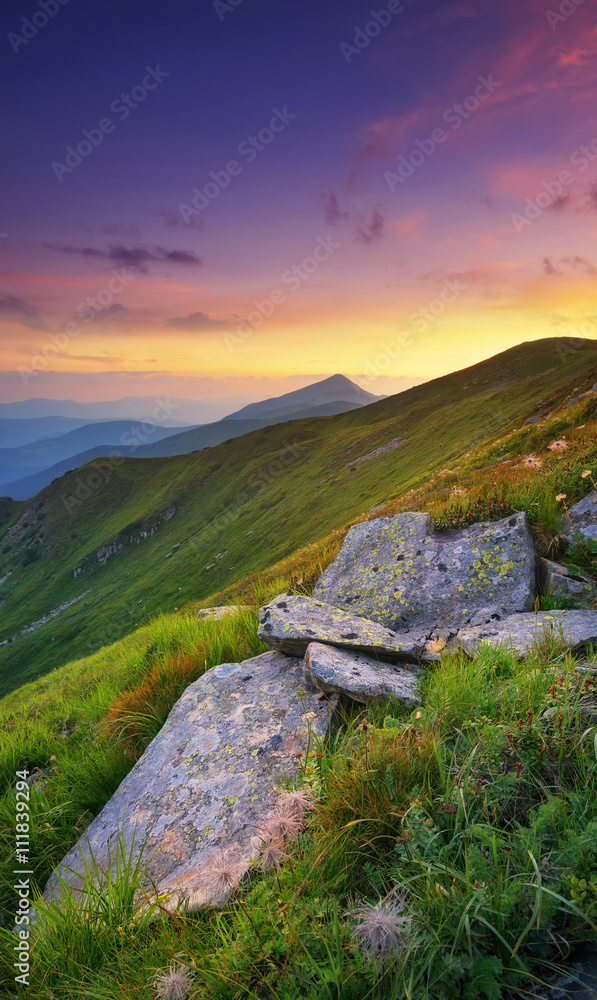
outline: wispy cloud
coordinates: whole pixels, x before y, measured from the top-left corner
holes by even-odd
[[[591,261],[584,257],[579,255],[568,255],[560,258],[556,261],[549,257],[544,257],[542,263],[542,267],[544,274],[550,276],[563,274],[567,271],[578,271],[584,274],[588,274],[592,275],[597,273],[597,268]]]
[[[419,236],[425,219],[424,212],[418,211],[407,216],[392,220],[391,222],[387,223],[387,228],[396,235],[404,237]]]
[[[372,210],[369,218],[362,218],[358,219],[356,224],[355,241],[363,245],[368,246],[382,238],[385,230],[385,219],[380,206],[375,206]]]
[[[320,194],[323,201],[324,207],[324,220],[327,225],[334,226],[347,219],[349,215],[348,211],[343,211],[338,198],[334,191]]]
[[[221,320],[213,318],[202,312],[198,311],[185,316],[171,318],[166,321],[165,326],[185,331],[208,332],[219,331],[223,329],[230,329],[234,326],[234,321],[230,319],[225,319]]]
[[[129,222],[113,222],[107,223],[100,227],[100,231],[107,236],[114,236],[130,240],[138,240],[141,236],[141,232],[139,228],[135,223]]]
[[[0,319],[5,318],[33,330],[46,332],[47,328],[40,315],[37,307],[16,296],[8,295],[0,299]]]
[[[188,220],[182,218],[180,212],[170,209],[165,209],[157,213],[167,227],[172,228],[181,228],[186,231],[189,227],[198,230],[204,230],[204,219],[200,214],[191,216]]]
[[[569,120],[571,105],[591,107],[594,103],[597,86],[595,59],[597,52],[597,30],[581,17],[568,19],[565,33],[541,31],[539,26],[545,21],[545,0],[530,0],[525,4],[503,4],[498,8],[489,2],[451,3],[447,0],[437,10],[408,27],[406,34],[429,35],[430,48],[438,60],[458,43],[459,58],[453,58],[453,71],[439,79],[437,74],[427,71],[411,84],[417,93],[416,104],[398,97],[395,108],[378,118],[364,122],[349,168],[347,190],[360,189],[370,171],[379,170],[396,154],[404,151],[413,140],[429,134],[444,123],[444,114],[454,102],[460,102],[475,91],[480,72],[499,81],[499,88],[479,113],[467,118],[459,140],[460,149],[474,147],[479,161],[480,135],[495,136],[498,129],[506,129],[523,114],[532,112],[539,122],[562,123],[562,131]],[[466,46],[462,39],[471,37],[466,32],[449,30],[449,25],[468,18],[472,31],[476,19],[494,22],[494,30],[475,33],[478,43]],[[493,147],[487,141],[487,153]]]
[[[203,262],[202,258],[192,251],[176,249],[167,249],[163,247],[142,245],[131,246],[120,243],[111,244],[105,249],[66,244],[44,243],[44,246],[64,254],[73,254],[88,258],[106,259],[112,263],[126,266],[141,273],[147,273],[149,264],[158,262],[186,266],[200,266]]]

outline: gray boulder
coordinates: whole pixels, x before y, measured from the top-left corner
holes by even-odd
[[[589,540],[597,541],[597,493],[593,492],[571,507],[569,511],[570,518],[564,514],[560,534],[571,544],[578,541]]]
[[[308,682],[315,685],[325,692],[343,694],[358,702],[397,700],[407,705],[420,705],[420,698],[417,692],[417,674],[411,669],[402,668],[378,661],[368,656],[314,642],[308,646],[305,656],[305,675]]]
[[[366,653],[377,653],[391,660],[417,660],[424,650],[424,640],[419,633],[411,635],[407,632],[400,635],[370,620],[358,617],[311,597],[282,595],[260,610],[258,634],[262,641],[290,655],[303,656],[309,644],[313,641]]]
[[[299,757],[308,745],[310,732],[320,737],[326,734],[335,702],[319,692],[304,690],[303,662],[271,651],[240,663],[227,663],[214,667],[187,688],[172,710],[165,725],[80,840],[61,862],[58,872],[76,894],[82,890],[83,857],[89,859],[91,851],[100,869],[115,871],[117,834],[123,837],[127,857],[134,842],[133,858],[138,857],[141,845],[147,837],[141,864],[147,863],[147,890],[153,895],[152,882],[160,893],[169,893],[169,909],[186,900],[191,910],[207,905],[212,897],[203,880],[213,855],[223,848],[235,849],[239,859],[248,861],[254,852],[250,843],[256,825],[275,804],[274,785],[286,776],[292,777]],[[55,872],[47,883],[46,894],[60,899],[59,883]]]
[[[206,619],[220,620],[228,614],[235,614],[244,611],[250,610],[248,607],[240,605],[232,605],[228,606],[222,606],[200,609],[197,613],[197,620],[202,621]]]
[[[428,515],[420,513],[406,513],[357,524],[351,528],[337,558],[324,572],[312,593],[315,598],[371,620],[396,631],[413,627],[422,628],[430,635],[439,628],[444,636],[454,635],[465,624],[479,624],[517,612],[527,611],[534,607],[536,583],[536,557],[533,537],[525,513],[518,513],[497,522],[476,524],[464,529],[436,532]]]
[[[468,655],[474,655],[483,642],[495,647],[502,645],[512,649],[522,658],[529,652],[534,643],[550,633],[557,639],[561,638],[570,648],[572,652],[583,652],[588,646],[597,644],[597,611],[561,611],[555,610],[536,614],[516,614],[490,625],[463,628],[459,633],[454,642],[455,647],[463,649]]]

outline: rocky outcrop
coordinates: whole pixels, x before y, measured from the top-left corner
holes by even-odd
[[[469,627],[460,631],[455,641],[456,648],[460,648],[472,656],[477,653],[481,644],[486,643],[492,646],[504,646],[516,652],[521,658],[527,654],[535,643],[547,635],[565,642],[572,652],[578,653],[597,643],[597,611],[561,611],[555,610],[537,614],[519,614],[510,616],[503,620],[486,626]]]
[[[274,802],[274,784],[293,773],[313,734],[323,737],[328,728],[335,702],[318,691],[305,691],[302,661],[272,651],[240,663],[225,663],[213,668],[188,687],[171,712],[166,723],[114,795],[57,869],[74,894],[82,893],[84,862],[92,853],[100,870],[116,869],[118,837],[123,841],[126,856],[138,857],[143,844],[142,864],[146,864],[146,891],[167,894],[169,908],[185,900],[192,910],[206,905],[211,900],[203,878],[216,851],[231,847],[239,859],[248,860],[254,853],[251,842],[257,824]],[[59,899],[59,882],[54,872],[45,894]]]
[[[266,643],[292,656],[303,656],[310,642],[317,642],[366,653],[376,653],[390,660],[418,660],[424,649],[425,642],[419,633],[411,635],[407,632],[400,635],[370,620],[352,615],[341,609],[310,597],[282,595],[260,610],[258,636]]]
[[[304,661],[306,680],[324,692],[343,694],[360,703],[379,702],[394,700],[409,706],[420,704],[420,698],[417,692],[418,685],[416,669],[405,669],[382,662],[365,655],[312,642],[307,648]]]
[[[137,527],[134,531],[129,532],[125,529],[115,540],[100,548],[93,554],[85,557],[82,564],[74,569],[72,574],[75,579],[86,572],[96,562],[100,567],[104,567],[111,559],[125,552],[128,546],[137,545],[152,537],[157,533],[161,526],[171,520],[176,515],[177,507],[169,507],[160,513],[154,523],[142,528]],[[169,555],[171,556],[175,549],[179,548],[181,544],[176,544]]]
[[[336,560],[327,568],[314,589],[313,597],[396,631],[417,627],[424,628],[430,636],[436,627],[452,635],[467,624],[478,624],[504,617],[510,613],[529,611],[534,605],[536,582],[536,557],[533,537],[525,514],[519,513],[497,522],[477,524],[464,529],[436,533],[428,514],[405,513],[358,524],[351,528]]]

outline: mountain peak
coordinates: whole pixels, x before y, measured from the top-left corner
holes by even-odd
[[[341,401],[349,402],[358,406],[366,405],[376,401],[381,398],[363,389],[343,374],[335,374],[316,383],[280,396],[251,404],[230,415],[225,419],[236,419],[253,418],[270,414],[274,412],[289,412],[294,408],[299,409],[303,407],[312,406]]]

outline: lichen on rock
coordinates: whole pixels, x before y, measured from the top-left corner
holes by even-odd
[[[232,846],[241,860],[248,861],[254,853],[250,843],[257,823],[275,803],[274,787],[286,776],[292,777],[313,735],[325,736],[336,701],[318,691],[305,691],[302,661],[271,651],[240,663],[224,663],[212,668],[183,692],[163,727],[96,819],[56,870],[72,891],[80,893],[83,887],[84,857],[88,862],[91,854],[100,870],[115,869],[118,840],[135,862],[144,843],[141,865],[147,865],[146,878],[147,892],[166,894],[170,908],[186,900],[196,909],[210,903],[209,881],[210,861],[220,851]],[[48,882],[45,895],[60,899],[60,888],[56,871]]]
[[[532,610],[536,588],[536,557],[533,537],[525,513],[518,513],[499,521],[476,524],[464,529],[441,532],[434,531],[430,517],[422,513],[404,513],[355,525],[350,530],[336,559],[325,571],[314,589],[313,597],[397,631],[423,626],[429,632],[438,627],[453,635],[466,624],[498,618],[511,613]]]

